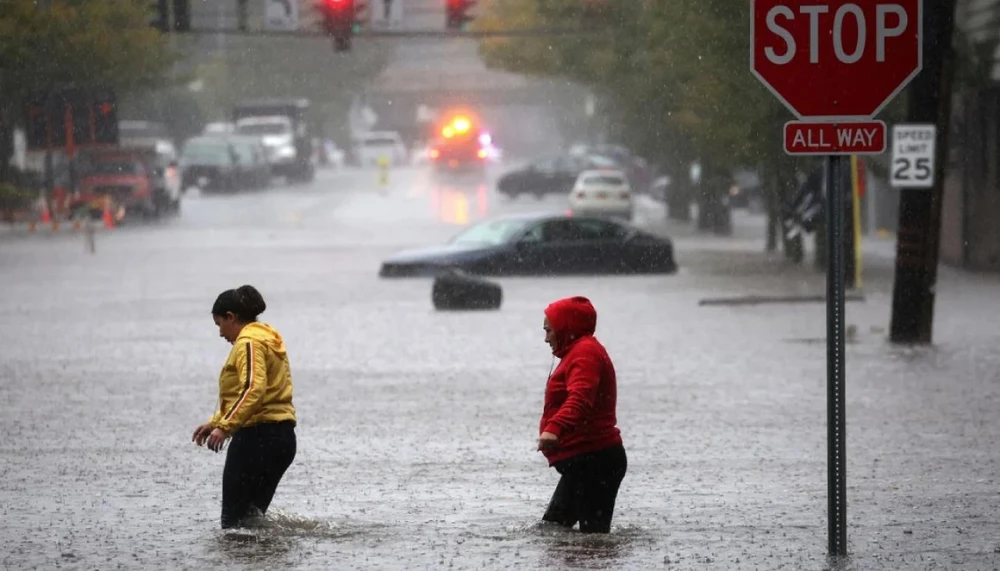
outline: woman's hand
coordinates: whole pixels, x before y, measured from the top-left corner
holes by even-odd
[[[538,442],[538,450],[540,451],[549,450],[558,447],[558,438],[555,434],[548,432],[542,432],[539,437]]]
[[[192,439],[198,446],[203,446],[206,440],[209,436],[213,429],[212,425],[210,423],[206,423],[197,427],[193,434]]]
[[[215,452],[219,452],[222,448],[228,436],[226,432],[219,428],[215,428],[210,434],[207,439],[207,445],[209,449]]]

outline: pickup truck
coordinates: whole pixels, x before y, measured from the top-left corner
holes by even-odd
[[[82,158],[79,191],[71,202],[71,208],[77,210],[102,211],[108,198],[119,219],[127,215],[156,216],[178,212],[180,205],[181,186],[176,160],[164,155],[154,147],[137,147],[90,151]]]

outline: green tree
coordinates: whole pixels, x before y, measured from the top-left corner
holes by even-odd
[[[58,0],[39,2],[27,0],[0,1],[0,180],[7,180],[9,160],[13,151],[12,132],[21,123],[21,111],[27,99],[63,86],[94,87],[111,87],[121,95],[140,89],[164,83],[176,58],[160,34],[149,26],[150,13],[146,2],[133,0],[72,1]]]
[[[569,0],[493,0],[484,4],[485,14],[477,20],[480,29],[579,27],[581,34],[531,38],[494,38],[483,41],[481,51],[488,64],[512,71],[538,75],[562,75],[586,84],[605,96],[620,138],[665,167],[679,185],[687,181],[687,165],[698,159],[715,185],[703,185],[702,198],[715,197],[729,188],[721,182],[730,168],[738,165],[759,162],[775,151],[767,142],[775,138],[775,117],[782,117],[784,112],[752,75],[747,62],[749,39],[749,4],[724,0],[635,0],[628,2],[609,2]],[[678,208],[680,219],[686,215]]]

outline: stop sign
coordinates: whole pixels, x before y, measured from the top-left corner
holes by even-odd
[[[922,0],[752,0],[751,64],[753,72],[798,118],[813,120],[868,119],[874,116],[922,69]]]

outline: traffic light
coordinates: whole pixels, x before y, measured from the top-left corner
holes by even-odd
[[[155,0],[152,4],[150,9],[152,13],[152,18],[150,22],[151,27],[163,33],[169,32],[170,27],[169,0]]]
[[[43,98],[37,98],[28,102],[26,117],[26,128],[25,130],[27,147],[32,150],[45,149],[49,146],[49,131],[47,101]]]
[[[324,30],[326,34],[333,37],[335,51],[341,52],[350,50],[356,16],[356,9],[355,0],[321,0],[320,8],[323,14]]]
[[[93,119],[93,139],[95,143],[104,144],[117,144],[119,140],[119,127],[117,113],[117,102],[114,92],[107,91],[95,94],[92,104],[91,115]]]
[[[446,29],[462,29],[466,23],[472,21],[474,18],[468,14],[469,9],[476,4],[476,0],[447,0],[446,15]]]
[[[189,0],[173,0],[174,26],[174,30],[178,32],[190,32],[191,28],[191,17],[190,4]]]

